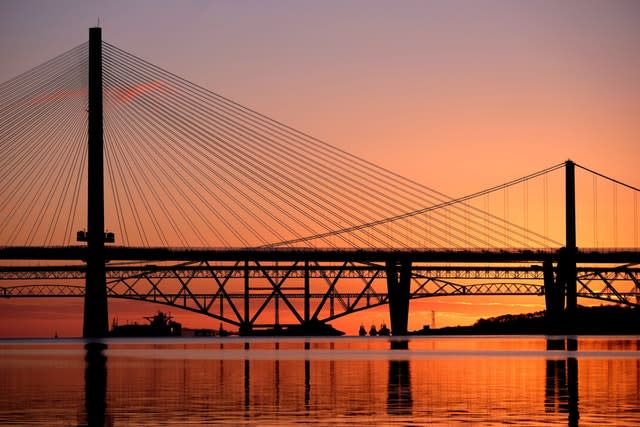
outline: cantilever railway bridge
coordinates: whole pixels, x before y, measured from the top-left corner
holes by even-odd
[[[638,189],[570,161],[481,192],[454,199],[349,154],[189,82],[102,41],[100,28],[90,29],[90,41],[0,86],[1,187],[0,261],[1,295],[6,298],[81,297],[85,298],[84,337],[99,337],[108,334],[108,297],[147,301],[183,308],[224,321],[247,333],[257,328],[331,320],[383,304],[389,305],[392,333],[406,335],[410,299],[450,295],[533,295],[543,297],[550,317],[575,311],[578,296],[637,306],[640,300],[640,251],[638,247]],[[592,177],[595,196],[598,180],[614,187],[612,225],[615,244],[621,234],[627,235],[630,248],[582,248],[577,245],[576,204],[576,170]],[[548,234],[548,177],[561,171],[563,232],[561,238]],[[522,187],[523,203],[517,210],[523,225],[509,220],[508,197]],[[529,201],[535,180],[544,180],[544,202]],[[487,209],[495,194],[503,206],[501,217]],[[598,241],[598,205],[593,205],[593,240]],[[617,203],[627,193],[634,203],[620,209]],[[80,203],[86,190],[86,208]],[[544,219],[533,218],[542,211]]]

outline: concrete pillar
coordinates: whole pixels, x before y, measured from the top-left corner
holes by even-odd
[[[565,278],[566,294],[566,310],[569,317],[573,316],[577,308],[577,292],[576,269],[576,254],[577,250],[576,243],[576,216],[575,193],[575,165],[571,160],[567,160],[565,164],[565,186],[566,204],[565,208],[566,218],[566,251],[563,270]]]
[[[387,287],[388,291],[391,328],[392,335],[396,336],[407,335],[410,292],[411,268],[411,261],[405,260],[398,262],[395,260],[386,260]]]
[[[109,334],[107,296],[105,266],[104,200],[103,148],[102,44],[101,37],[101,28],[90,28],[89,39],[88,111],[88,211],[87,234],[87,268],[84,307],[83,338],[96,338],[105,337]]]
[[[305,261],[304,264],[304,323],[308,323],[310,319],[310,276],[309,261]]]
[[[545,260],[543,263],[543,282],[545,299],[546,317],[548,321],[553,322],[557,317],[556,290],[556,286],[553,270],[553,264],[551,260]]]
[[[243,301],[244,311],[242,324],[240,325],[239,332],[240,335],[250,335],[252,330],[250,315],[250,280],[249,261],[245,259],[244,264],[243,272],[244,278]]]

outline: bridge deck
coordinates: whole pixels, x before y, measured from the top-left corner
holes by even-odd
[[[404,259],[416,262],[466,262],[470,263],[495,262],[538,262],[557,259],[562,250],[554,249],[408,249],[385,248],[377,249],[325,248],[189,248],[129,247],[111,246],[106,248],[106,257],[112,261],[128,260],[183,261],[237,261],[246,260],[279,261],[291,260],[308,261],[333,261],[382,262],[392,259]],[[87,247],[82,246],[50,247],[0,247],[0,260],[86,260]],[[577,263],[619,263],[640,261],[640,249],[595,249],[587,248],[577,250],[576,259]]]

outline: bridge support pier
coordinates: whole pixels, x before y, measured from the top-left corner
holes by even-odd
[[[554,277],[553,261],[549,260],[543,261],[543,272],[544,288],[546,312],[546,318],[549,332],[551,333],[560,326],[565,305],[564,300],[564,285],[562,276],[560,272],[558,272],[558,278]]]
[[[389,302],[391,329],[392,335],[397,336],[407,335],[408,331],[408,319],[409,309],[411,272],[412,270],[411,261],[403,260],[399,262],[395,260],[387,260],[386,264],[387,286]]]
[[[250,335],[252,331],[251,317],[250,308],[250,284],[249,261],[244,259],[243,265],[244,281],[243,304],[243,319],[242,323],[239,328],[239,335],[243,336]]]
[[[309,261],[305,261],[304,264],[304,315],[303,313],[305,323],[309,323],[310,319],[310,276]]]
[[[105,260],[104,204],[103,145],[103,105],[102,82],[102,51],[101,28],[90,28],[89,47],[88,108],[88,213],[87,236],[87,260],[86,287],[84,304],[83,333],[83,338],[96,338],[105,337],[109,334]]]
[[[548,320],[553,317],[555,306],[554,302],[555,290],[555,281],[553,273],[553,266],[551,260],[543,261],[543,281],[545,300],[545,313]]]

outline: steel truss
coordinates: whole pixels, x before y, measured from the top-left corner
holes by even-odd
[[[293,261],[284,262],[241,261],[230,263],[201,261],[167,265],[157,265],[108,267],[108,297],[158,303],[199,313],[238,327],[263,328],[277,325],[302,324],[311,320],[329,321],[357,312],[387,304],[389,300],[385,266],[381,263]],[[538,266],[438,266],[417,264],[412,267],[410,298],[416,299],[440,296],[501,295],[521,295],[544,296],[542,271]],[[578,267],[578,296],[631,305],[640,305],[640,269],[625,267]],[[84,286],[67,283],[84,279],[84,270],[80,265],[71,267],[3,268],[0,275],[3,280],[65,280],[63,284],[32,284],[1,287],[4,298],[45,297],[80,297],[84,295]],[[476,283],[485,280],[493,281]]]
[[[521,266],[506,265],[496,266],[439,266],[418,264],[412,266],[413,277],[434,278],[453,280],[459,279],[478,280],[543,280],[543,271],[539,265]],[[220,264],[205,264],[201,262],[190,262],[174,265],[106,266],[107,279],[118,279],[141,275],[156,278],[172,278],[178,275],[185,278],[208,278],[210,271],[214,270],[225,276],[230,274],[232,278],[244,278],[245,272],[234,265]],[[82,264],[72,266],[0,267],[0,280],[64,280],[85,279],[86,269]],[[347,265],[315,262],[309,274],[311,278],[334,277],[339,273],[343,277],[357,278],[372,277],[386,278],[386,273],[382,264],[359,264],[351,262]],[[616,267],[601,267],[577,267],[578,278],[598,274],[610,281],[619,280],[637,280],[640,275],[640,268]],[[249,276],[253,278],[262,277],[262,270],[273,271],[273,277],[281,277],[286,274],[293,278],[301,278],[305,276],[302,269],[295,269],[291,272],[276,265],[268,265],[261,268],[249,267]]]

